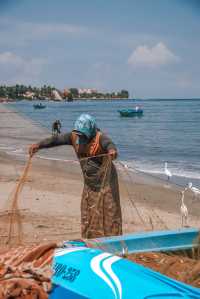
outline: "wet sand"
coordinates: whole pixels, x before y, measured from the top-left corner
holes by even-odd
[[[22,239],[24,243],[40,243],[44,241],[59,241],[78,238],[80,237],[80,202],[83,185],[83,180],[79,164],[71,147],[67,146],[63,146],[46,150],[41,150],[38,154],[34,156],[29,174],[19,198],[19,207],[22,225]],[[121,201],[123,217],[123,229],[124,233],[128,233],[138,231],[168,229],[176,229],[181,227],[180,204],[180,188],[169,183],[141,173],[129,171],[116,162],[119,176]],[[28,157],[27,152],[28,145],[38,141],[50,135],[46,129],[42,128],[35,124],[30,120],[9,109],[9,105],[4,105],[0,104],[0,239],[1,246],[5,243],[8,235],[9,223],[9,216],[11,193],[16,185],[23,170]],[[200,220],[199,216],[200,206],[200,198],[194,199],[192,194],[188,191],[185,196],[185,202],[189,211],[188,225],[191,227],[200,227]],[[65,153],[66,161],[58,161],[61,154]],[[46,159],[53,156],[52,160]]]

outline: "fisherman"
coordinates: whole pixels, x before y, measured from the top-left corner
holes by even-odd
[[[78,158],[82,169],[84,180],[84,186],[81,203],[81,232],[83,238],[94,238],[106,236],[121,235],[122,233],[122,223],[118,179],[117,172],[112,160],[117,159],[117,151],[116,147],[110,138],[98,129],[94,118],[88,114],[82,114],[77,119],[74,126],[74,130],[68,133],[54,136],[43,140],[36,144],[31,145],[29,149],[29,153],[31,156],[39,150],[43,148],[48,148],[61,145],[72,145]]]
[[[53,122],[52,127],[52,135],[56,135],[61,133],[61,122],[58,120],[57,120]]]
[[[139,108],[139,106],[136,106],[135,109],[136,112],[138,112]]]

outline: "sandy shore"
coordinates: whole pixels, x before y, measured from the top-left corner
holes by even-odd
[[[47,154],[47,150],[42,150],[33,158],[31,167],[28,178],[20,195],[18,204],[20,212],[22,225],[22,239],[24,243],[37,243],[49,240],[59,241],[76,238],[80,237],[80,202],[83,185],[83,180],[80,168],[72,149],[66,146],[50,149]],[[162,181],[140,173],[130,172],[120,166],[116,162],[119,172],[121,201],[123,216],[123,227],[124,233],[128,233],[137,231],[181,228],[180,205],[180,189],[170,184],[166,181]],[[11,193],[14,189],[24,168],[27,158],[27,151],[28,145],[50,135],[48,131],[36,125],[28,119],[8,109],[10,107],[0,104],[0,240],[2,246],[8,237],[10,201],[12,198]],[[188,225],[192,227],[200,227],[200,220],[199,216],[200,206],[200,199],[193,199],[193,195],[188,191],[184,199],[189,211]],[[66,161],[58,161],[61,152],[65,153]],[[54,157],[50,161],[49,157]]]

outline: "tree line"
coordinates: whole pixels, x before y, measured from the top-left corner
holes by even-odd
[[[49,99],[53,98],[53,90],[57,90],[64,100],[65,99],[87,98],[104,99],[125,98],[129,98],[129,92],[126,90],[122,89],[121,91],[117,92],[109,92],[111,93],[105,92],[106,93],[95,91],[91,93],[83,93],[79,94],[79,90],[76,88],[70,88],[66,90],[62,91],[60,91],[56,88],[53,86],[48,85],[44,85],[41,87],[33,87],[30,85],[28,86],[17,84],[13,86],[0,85],[0,98],[17,99],[23,99],[27,98],[27,93],[32,93],[33,95],[33,99]]]
[[[35,98],[46,97],[51,97],[53,89],[54,91],[55,89],[55,87],[45,85],[39,88],[37,87],[28,86],[16,84],[17,85],[11,86],[1,85],[0,88],[0,97],[14,99],[20,99],[25,98],[25,94],[28,92],[30,92],[34,93]]]

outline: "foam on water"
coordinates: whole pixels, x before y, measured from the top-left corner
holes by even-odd
[[[129,167],[134,167],[137,171],[141,171],[142,172],[154,174],[161,175],[165,175],[164,171],[164,167],[160,167],[156,166],[155,165],[151,167],[151,165],[143,164],[137,164],[137,166],[134,162],[133,164],[129,161],[126,163],[131,166]],[[200,173],[195,173],[191,171],[188,171],[183,169],[179,169],[172,167],[174,168],[170,168],[170,170],[173,176],[178,176],[182,177],[198,179],[200,180]]]
[[[0,150],[7,151],[12,151],[15,149],[13,147],[2,145],[0,145]]]
[[[25,150],[22,148],[17,148],[19,149],[14,149],[9,152],[12,154],[17,155],[21,155],[25,154]]]
[[[156,178],[158,178],[164,181],[167,181],[168,179],[164,171],[164,166],[160,164],[160,168],[158,165],[153,165],[149,164],[149,166],[147,163],[143,164],[136,163],[129,161],[124,161],[123,163],[127,165],[129,170],[136,171],[148,174]],[[174,167],[171,168],[169,164],[168,167],[169,168],[171,173],[172,173],[172,177],[170,178],[170,182],[185,187],[191,180],[195,185],[200,187],[200,174],[192,172],[179,169],[177,169]]]

